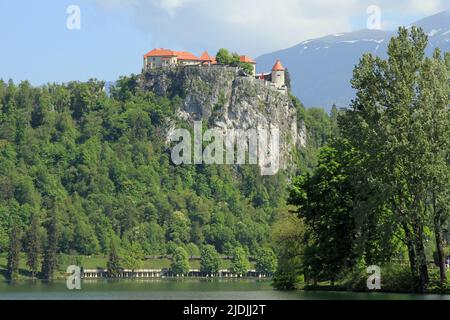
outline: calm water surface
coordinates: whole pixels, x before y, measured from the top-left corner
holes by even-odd
[[[108,281],[104,280],[82,282],[82,289],[78,291],[69,291],[64,281],[60,281],[50,284],[39,282],[23,282],[12,284],[0,281],[0,300],[136,300],[272,300],[359,300],[450,300],[450,295],[423,295],[401,294],[366,293],[320,292],[309,292],[299,291],[285,292],[273,290],[269,281],[241,280],[191,280],[185,279],[181,281],[161,279],[163,280],[136,280]]]

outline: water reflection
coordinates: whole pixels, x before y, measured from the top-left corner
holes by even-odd
[[[58,281],[51,283],[39,281],[31,281],[10,283],[4,282],[0,283],[0,300],[41,300],[137,300],[189,300],[193,299],[206,300],[331,300],[450,300],[450,295],[424,295],[402,294],[367,293],[331,292],[318,292],[292,291],[286,292],[273,290],[268,280],[224,279],[151,279],[135,280],[93,280],[83,281],[81,290],[71,291],[67,289],[65,281]]]

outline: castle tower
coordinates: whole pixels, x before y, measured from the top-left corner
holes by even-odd
[[[276,86],[277,88],[281,88],[285,86],[285,69],[282,65],[280,61],[281,60],[277,60],[275,64],[272,69],[272,81]]]
[[[215,59],[209,55],[207,51],[205,51],[199,59],[201,64],[203,65],[207,65],[209,66],[214,63]]]

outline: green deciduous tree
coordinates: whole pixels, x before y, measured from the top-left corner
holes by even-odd
[[[238,247],[233,250],[233,257],[231,263],[231,271],[236,274],[240,276],[245,276],[248,272],[250,268],[250,264],[248,260],[247,254],[243,248],[242,247]]]
[[[440,281],[443,286],[446,282],[446,274],[443,228],[450,215],[450,133],[450,88],[449,84],[450,78],[450,66],[447,67],[438,48],[432,58],[427,58],[422,66],[418,82],[420,90],[415,118],[414,129],[420,149],[417,151],[423,159],[421,168],[422,172],[420,179],[424,180],[426,194],[423,200],[431,215],[432,225],[435,235],[437,257],[440,270]]]
[[[250,63],[242,62],[241,63],[239,54],[235,53],[230,53],[227,49],[221,48],[216,55],[216,61],[220,64],[243,68],[242,69],[249,75],[253,74],[253,67]]]
[[[274,252],[271,248],[263,248],[257,253],[256,262],[256,271],[267,275],[271,275],[274,274],[277,268],[277,258]]]
[[[392,213],[390,223],[400,225],[403,233],[398,235],[407,247],[411,270],[417,292],[425,292],[429,279],[427,261],[425,250],[425,231],[429,221],[433,221],[438,247],[440,242],[441,227],[446,213],[442,204],[448,192],[448,96],[448,71],[443,60],[438,52],[430,59],[425,59],[425,49],[427,45],[427,35],[420,29],[414,27],[410,29],[400,28],[398,36],[392,39],[389,45],[387,61],[366,53],[355,69],[352,85],[358,92],[350,110],[340,118],[340,128],[343,135],[354,147],[364,154],[364,166],[372,180],[378,183],[386,196],[385,201]],[[440,265],[442,270],[442,251],[439,247]],[[441,281],[444,281],[444,275],[441,271]]]
[[[170,219],[170,224],[168,230],[168,238],[172,241],[176,242],[177,244],[188,243],[190,236],[190,226],[191,224],[189,219],[185,213],[180,211],[175,211]]]
[[[185,249],[181,247],[178,247],[172,256],[171,271],[175,274],[180,275],[184,275],[188,273],[189,271],[189,256]]]
[[[310,271],[306,269],[309,264],[304,262],[305,248],[309,243],[308,239],[309,235],[308,229],[304,222],[304,219],[300,219],[296,216],[292,215],[291,211],[294,207],[283,208],[278,220],[273,227],[273,239],[278,262],[276,272],[274,276],[274,287],[281,290],[290,290],[295,289],[299,279],[302,273],[307,276]]]
[[[304,176],[296,179],[291,187],[290,203],[298,208],[298,214],[310,227],[314,239],[308,251],[309,255],[307,261],[311,264],[306,268],[311,270],[313,279],[324,279],[334,281],[339,273],[344,269],[352,266],[355,262],[353,247],[353,242],[355,227],[355,222],[352,216],[353,190],[345,168],[351,160],[349,158],[346,164],[338,160],[339,155],[337,150],[330,147],[325,147],[320,154],[319,165],[312,176]]]
[[[145,257],[145,255],[140,244],[136,242],[132,242],[134,243],[126,243],[122,251],[121,259],[123,267],[131,270],[134,271],[134,270],[142,268]]]
[[[216,250],[213,246],[209,245],[205,245],[201,250],[201,256],[200,269],[202,273],[211,274],[216,274],[219,272],[220,266],[220,257]]]
[[[233,63],[233,59],[232,54],[226,49],[222,48],[217,52],[216,57],[216,61],[220,64],[228,65]]]

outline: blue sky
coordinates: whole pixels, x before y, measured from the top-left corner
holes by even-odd
[[[141,72],[142,55],[154,47],[164,47],[190,51],[199,55],[205,48],[213,54],[222,46],[238,52],[255,56],[292,46],[304,40],[332,33],[349,31],[365,28],[367,19],[366,8],[372,4],[380,5],[383,28],[392,29],[448,8],[450,0],[399,0],[395,1],[327,0],[304,1],[300,0],[103,0],[41,0],[37,1],[21,0],[0,0],[0,33],[2,45],[0,52],[0,79],[28,80],[35,85],[51,82],[63,82],[93,78],[111,81],[122,75]],[[81,11],[81,29],[71,31],[65,26],[69,16],[66,12],[69,5],[78,5]]]

